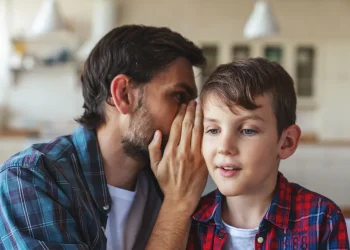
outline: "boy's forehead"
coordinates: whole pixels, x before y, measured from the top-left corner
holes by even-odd
[[[258,108],[253,110],[247,109],[237,104],[232,103],[232,105],[227,105],[227,103],[219,97],[215,95],[207,95],[202,101],[204,116],[211,111],[215,112],[216,109],[219,109],[226,113],[230,113],[235,116],[245,116],[260,117],[262,121],[266,119],[263,119],[270,114],[272,110],[272,105],[270,96],[268,95],[257,96],[254,101]]]

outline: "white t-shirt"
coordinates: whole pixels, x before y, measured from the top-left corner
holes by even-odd
[[[129,250],[133,248],[137,236],[141,225],[146,203],[148,191],[148,182],[147,177],[141,174],[138,178],[135,191],[130,191],[118,188],[108,185],[109,192],[112,200],[111,209],[108,215],[107,223],[105,231],[105,235],[107,239],[107,250]]]
[[[227,224],[223,221],[225,228],[228,232],[229,234],[223,249],[228,250],[254,250],[255,248],[255,236],[258,232],[258,228],[252,229],[242,229],[231,226]]]

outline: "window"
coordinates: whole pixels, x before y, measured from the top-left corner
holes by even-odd
[[[278,62],[280,64],[282,64],[282,48],[279,46],[266,46],[264,52],[264,54],[265,58],[271,61]]]
[[[305,97],[309,97],[313,96],[313,89],[314,61],[314,57],[315,53],[313,47],[301,46],[297,48],[296,67],[296,87],[298,96]]]

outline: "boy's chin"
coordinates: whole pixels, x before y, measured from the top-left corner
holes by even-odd
[[[239,188],[237,188],[230,186],[219,185],[218,188],[221,194],[227,197],[234,197],[239,196],[244,194],[244,191]]]

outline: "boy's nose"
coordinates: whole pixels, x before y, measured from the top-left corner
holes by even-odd
[[[218,153],[220,154],[227,155],[235,155],[239,152],[238,151],[235,138],[234,137],[234,136],[227,135],[223,137],[219,147],[218,149]]]

